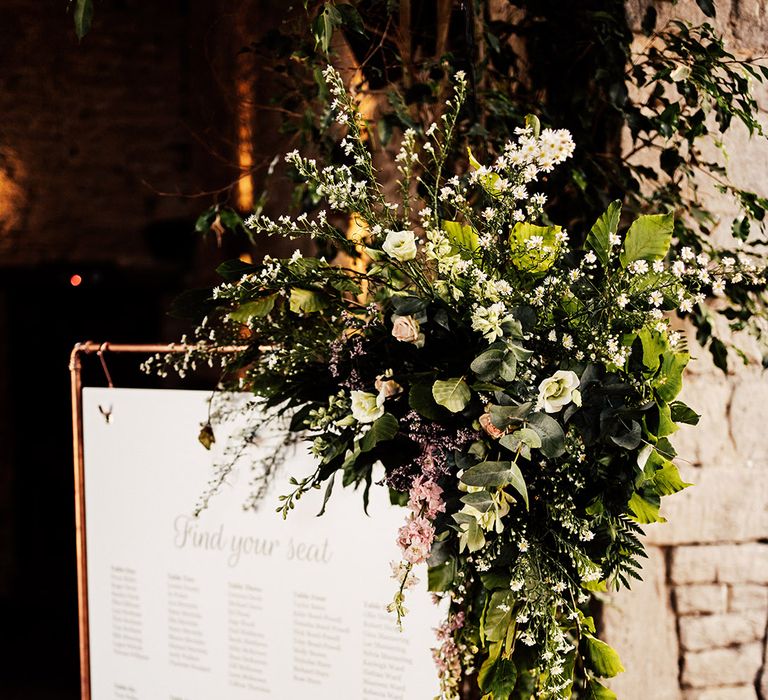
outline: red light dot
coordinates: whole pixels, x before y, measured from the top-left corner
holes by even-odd
[[[83,280],[81,276],[79,274],[75,274],[71,276],[70,281],[71,286],[76,287],[80,286]]]

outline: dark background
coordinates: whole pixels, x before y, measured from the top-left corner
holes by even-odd
[[[240,176],[237,154],[238,76],[242,76],[240,47],[277,20],[282,2],[248,2],[111,0],[97,3],[93,29],[79,44],[65,0],[2,0],[0,16],[0,699],[79,698],[71,420],[68,363],[70,350],[77,341],[152,342],[177,340],[185,327],[165,314],[172,299],[180,291],[212,282],[216,263],[241,251],[238,241],[227,242],[225,251],[193,230],[196,217],[215,201],[232,204],[230,184]],[[254,113],[253,134],[266,134],[266,147],[254,142],[255,185],[274,151],[283,150],[269,114]],[[141,386],[155,381],[138,373],[139,358],[114,356],[108,359],[117,386]],[[106,383],[96,358],[85,358],[85,383],[99,385]],[[264,78],[256,72],[247,92],[266,103]],[[80,286],[72,286],[73,274],[81,277]]]

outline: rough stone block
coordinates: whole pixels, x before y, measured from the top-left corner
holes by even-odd
[[[695,652],[689,652],[684,655],[682,680],[684,687],[697,688],[716,688],[720,686],[754,684],[761,666],[763,658],[763,645],[759,643],[752,643],[744,646]]]
[[[682,700],[679,685],[679,653],[674,612],[670,603],[670,594],[666,585],[666,570],[664,554],[661,550],[650,546],[642,573],[643,581],[635,583],[630,591],[623,591],[612,599],[603,612],[603,633],[606,641],[616,648],[627,671],[611,680],[610,685],[620,698],[627,700],[648,700],[647,688],[653,688],[653,700]]]
[[[689,690],[684,692],[684,700],[758,700],[754,686],[744,685],[739,686],[721,687],[703,690]]]
[[[735,612],[753,610],[768,611],[768,587],[754,584],[735,584],[730,586],[729,601],[729,610]]]
[[[672,545],[694,543],[749,542],[768,537],[768,468],[732,465],[708,466],[698,469],[685,465],[679,465],[683,479],[695,485],[663,500],[663,514],[668,519],[667,523],[646,527],[650,543]],[[699,435],[700,442],[706,442],[711,438],[703,429]],[[752,429],[756,433],[763,432]]]
[[[732,646],[762,640],[765,633],[765,614],[761,611],[749,611],[738,614],[708,615],[704,616],[683,616],[679,621],[680,644],[682,649],[688,651],[698,651]]]
[[[739,545],[719,545],[683,546],[673,549],[670,576],[674,584],[698,583],[731,583],[736,584],[753,583],[768,584],[768,544],[750,543]]]
[[[674,591],[676,611],[680,615],[703,614],[721,614],[728,611],[729,594],[728,587],[722,583],[712,585],[699,585],[677,586]]]

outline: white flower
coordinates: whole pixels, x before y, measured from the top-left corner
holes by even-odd
[[[578,406],[581,406],[581,397],[578,387],[580,382],[579,378],[573,371],[559,370],[553,375],[539,383],[539,395],[536,410],[543,408],[546,413],[555,413],[559,411],[566,405],[572,402]]]
[[[472,315],[472,328],[481,333],[491,344],[504,335],[502,325],[507,321],[513,318],[506,313],[506,308],[503,303],[496,303],[486,308],[482,307],[476,308]]]
[[[616,298],[616,302],[619,307],[623,309],[629,304],[629,298],[626,294],[622,293]]]
[[[649,297],[649,303],[653,306],[657,307],[661,305],[664,299],[663,295],[660,291],[654,290]]]
[[[414,259],[417,253],[417,248],[413,231],[404,230],[402,231],[391,231],[387,234],[386,239],[381,248],[391,257],[402,262]]]
[[[591,251],[590,251],[585,255],[584,259],[585,263],[590,264],[590,265],[595,263],[597,259],[595,253]]]
[[[392,318],[393,325],[392,334],[398,341],[411,343],[420,348],[425,344],[425,336],[420,330],[420,323],[412,316],[400,316],[393,313]]]
[[[351,409],[353,417],[360,423],[372,423],[384,414],[384,396],[361,391],[351,391]]]
[[[712,284],[712,289],[713,293],[717,296],[723,296],[725,293],[725,281],[721,278],[716,278]]]

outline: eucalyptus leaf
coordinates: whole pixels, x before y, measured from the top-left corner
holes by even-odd
[[[434,399],[436,403],[446,408],[453,413],[457,413],[464,409],[471,400],[471,390],[462,377],[443,380],[438,380],[433,384],[432,393]]]
[[[526,418],[530,412],[533,404],[530,401],[520,405],[508,405],[510,406],[491,405],[489,411],[493,425],[500,430],[504,430],[511,425],[522,423]]]
[[[484,352],[472,361],[470,368],[482,381],[492,381],[497,378],[503,360],[505,355],[506,350],[495,348],[497,349],[490,349]]]
[[[547,458],[556,458],[562,455],[565,451],[565,435],[563,429],[557,421],[546,413],[538,412],[530,415],[527,419],[528,424],[539,436],[541,440],[541,445],[540,450]]]
[[[461,482],[469,486],[475,486],[494,489],[499,489],[510,485],[521,495],[527,508],[529,504],[526,483],[521,471],[515,462],[508,461],[485,461],[466,470],[461,477]]]
[[[484,489],[483,490],[466,494],[460,498],[461,502],[474,508],[482,513],[488,512],[494,505],[493,499],[490,493]]]

